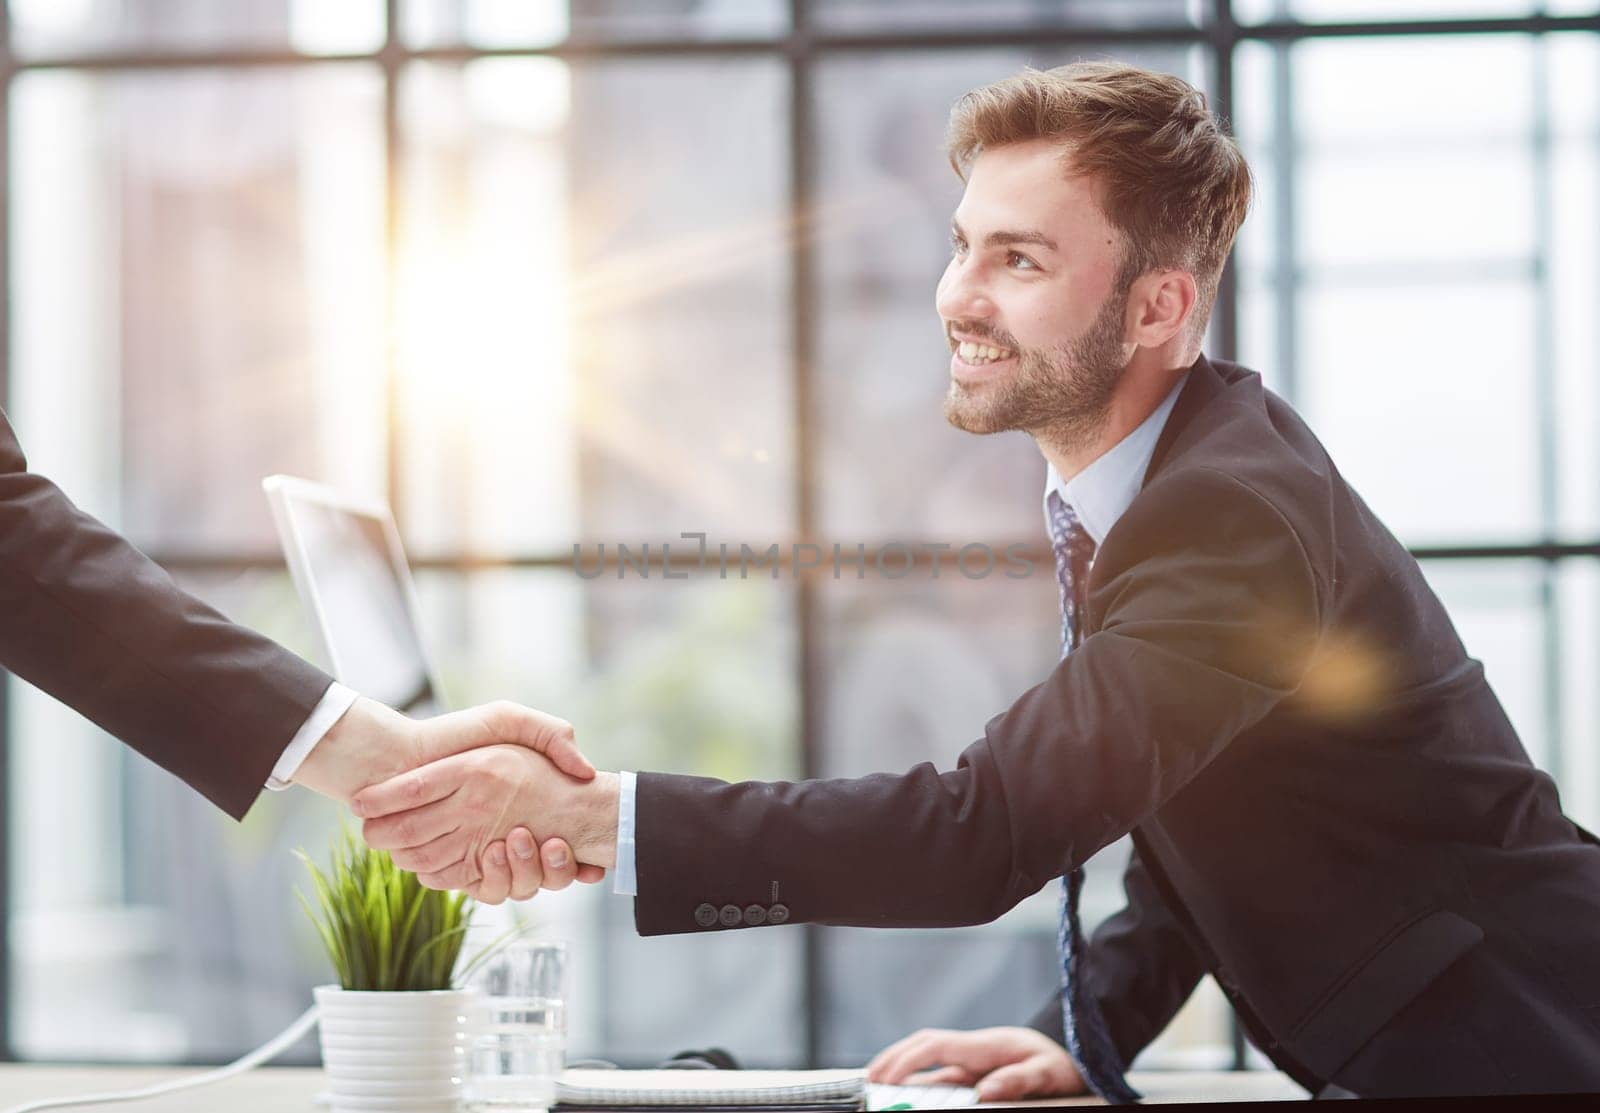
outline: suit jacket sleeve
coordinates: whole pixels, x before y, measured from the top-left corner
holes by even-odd
[[[1320,600],[1312,568],[1298,537],[1280,512],[1254,489],[1221,470],[1193,467],[1169,472],[1147,486],[1110,533],[1097,559],[1089,597],[1088,638],[994,720],[947,774],[925,763],[904,774],[793,783],[730,783],[643,773],[637,783],[638,929],[645,934],[705,930],[696,910],[783,903],[787,921],[874,926],[949,926],[990,921],[1140,823],[1298,687],[1316,640]]]
[[[235,818],[243,818],[281,753],[332,682],[328,676],[262,636],[234,624],[175,585],[167,574],[114,532],[76,508],[52,483],[30,472],[10,424],[0,412],[0,665],[65,703],[185,781]]]
[[[1123,876],[1127,905],[1101,925],[1090,939],[1084,958],[1088,990],[1094,994],[1125,1071],[1136,1055],[1167,1027],[1207,970],[1204,963],[1158,893],[1135,848]],[[1061,993],[1059,987],[1028,1025],[1064,1044]]]

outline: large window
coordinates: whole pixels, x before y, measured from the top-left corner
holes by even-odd
[[[975,542],[1041,548],[1041,462],[1025,436],[973,439],[943,422],[944,348],[931,301],[960,187],[939,150],[949,105],[964,90],[1030,66],[1108,55],[1181,74],[1205,89],[1246,145],[1260,189],[1212,322],[1209,352],[1251,365],[1305,413],[1348,478],[1415,552],[1572,815],[1600,824],[1600,386],[1600,12],[1594,2],[1185,0],[573,0],[10,0],[0,41],[5,205],[0,395],[35,465],[232,616],[308,653],[312,640],[278,555],[258,479],[286,471],[391,500],[418,575],[429,640],[455,704],[507,696],[571,717],[596,764],[742,778],[847,775],[952,761],[1054,658],[1056,590],[1050,577],[967,579],[951,561],[921,560],[906,574],[664,578],[660,544],[687,532],[757,551],[807,540],[869,553]],[[11,681],[4,689],[3,1053],[21,1058],[222,1060],[265,1039],[298,1013],[326,970],[297,905],[295,846],[320,854],[339,816],[305,792],[265,795],[241,826],[47,697]],[[642,940],[609,884],[538,897],[524,912],[575,944],[574,1052],[648,1064],[686,1047],[726,1046],[751,1065],[854,1064],[915,1027],[1022,1023],[1055,985],[1055,892],[1046,889],[991,926],[936,932],[787,929]],[[1221,995],[1208,981],[1143,1063],[1207,1067],[1246,1061]],[[650,543],[652,571],[577,575],[571,547]],[[1093,861],[1085,903],[1091,924],[1118,908],[1125,845]]]

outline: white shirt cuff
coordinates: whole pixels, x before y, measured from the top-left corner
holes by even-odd
[[[281,791],[290,787],[293,776],[317,744],[347,711],[358,697],[358,693],[334,681],[311,714],[292,739],[274,767],[266,785],[269,790]]]
[[[619,774],[619,817],[616,844],[616,860],[613,875],[613,890],[616,895],[637,896],[636,858],[634,836],[635,826],[636,774],[622,770]]]

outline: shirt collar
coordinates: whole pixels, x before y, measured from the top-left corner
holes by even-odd
[[[1097,547],[1103,543],[1105,536],[1131,503],[1139,491],[1162,430],[1189,376],[1185,373],[1156,408],[1133,430],[1066,483],[1062,482],[1054,466],[1048,462],[1044,496],[1048,530],[1048,496],[1053,491],[1058,492],[1065,503],[1072,508]]]

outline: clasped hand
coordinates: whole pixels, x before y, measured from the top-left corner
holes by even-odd
[[[416,723],[419,731],[452,736],[456,749],[357,792],[349,802],[353,813],[363,820],[362,836],[371,847],[389,851],[397,865],[415,873],[427,888],[464,890],[482,903],[497,904],[508,898],[529,899],[540,889],[563,889],[573,881],[596,882],[614,860],[615,811],[605,814],[604,799],[615,797],[613,774],[598,774],[577,749],[571,723],[513,704],[496,704],[466,712]]]

